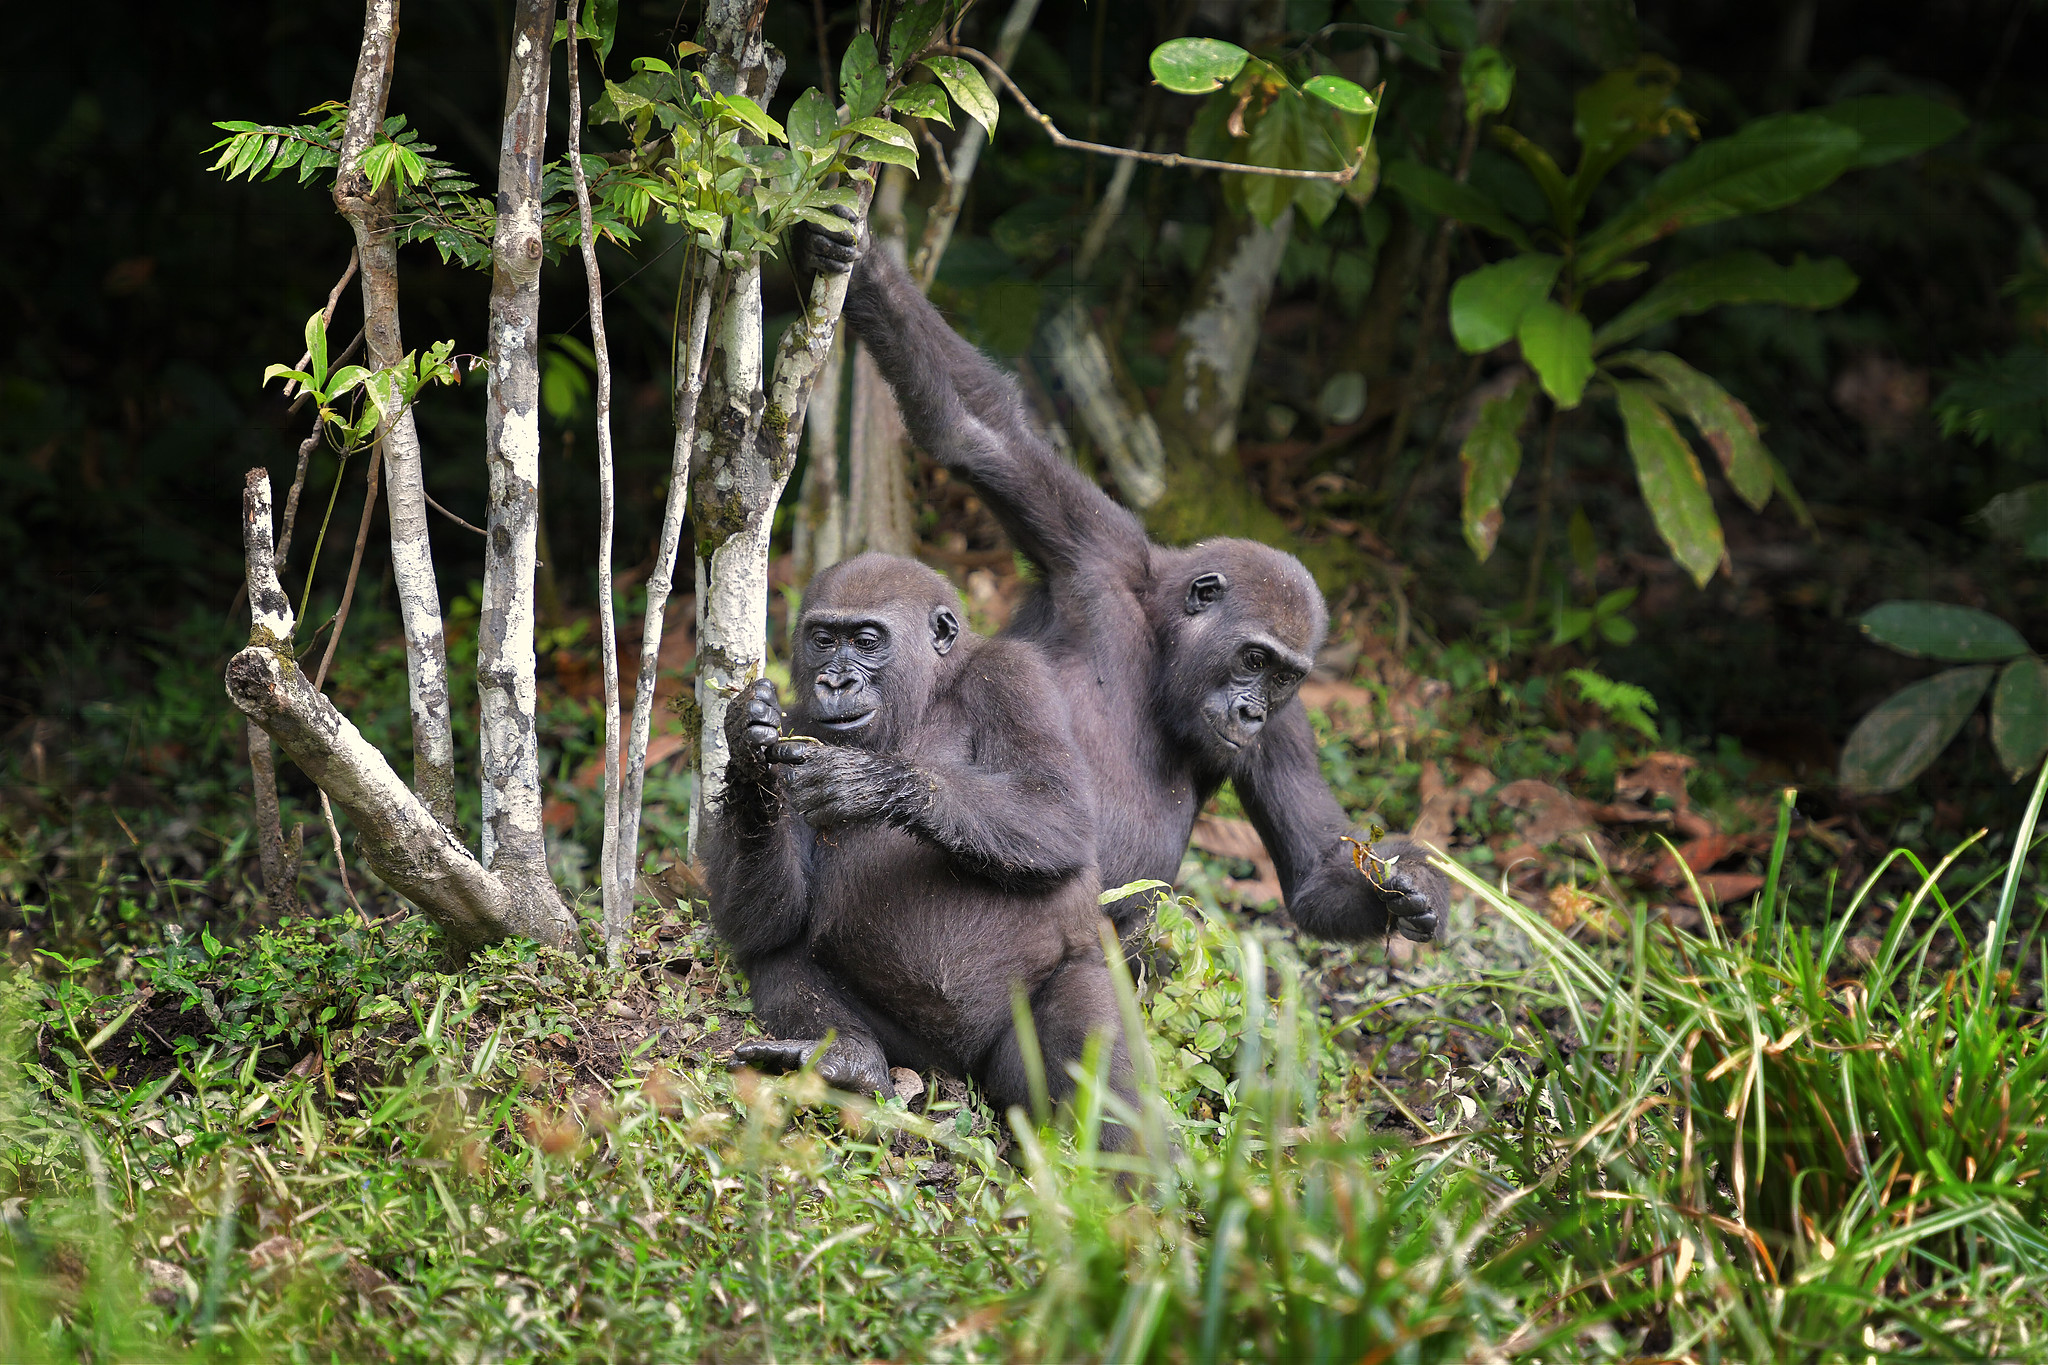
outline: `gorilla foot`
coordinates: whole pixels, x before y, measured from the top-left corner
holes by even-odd
[[[772,1073],[784,1073],[812,1065],[814,1072],[831,1087],[857,1094],[878,1092],[885,1099],[895,1095],[885,1059],[878,1048],[835,1039],[828,1045],[817,1039],[759,1039],[744,1041],[735,1048],[734,1062]]]

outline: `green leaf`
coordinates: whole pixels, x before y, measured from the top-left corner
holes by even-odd
[[[342,397],[364,381],[371,372],[362,366],[349,365],[337,370],[330,376],[330,384],[325,396],[329,401]]]
[[[1679,69],[1665,58],[1645,54],[1631,64],[1609,72],[1598,81],[1579,90],[1574,97],[1574,134],[1581,146],[1580,161],[1571,179],[1574,221],[1581,214],[1598,184],[1623,158],[1649,138],[1666,136],[1682,127],[1697,136],[1694,117],[1674,102]]]
[[[1700,465],[1669,416],[1644,386],[1619,380],[1614,386],[1639,484],[1656,526],[1679,564],[1703,587],[1723,559],[1723,536]]]
[[[907,116],[927,119],[941,123],[948,127],[953,126],[951,108],[942,88],[935,84],[924,82],[906,86],[891,97],[888,102],[890,108]]]
[[[1301,94],[1289,90],[1276,98],[1252,126],[1245,152],[1248,164],[1294,169],[1337,170],[1343,165],[1342,158],[1325,127]],[[1244,177],[1240,188],[1246,208],[1268,227],[1291,205],[1299,206],[1312,225],[1320,226],[1341,198],[1341,190],[1334,183],[1266,177]]]
[[[1468,122],[1475,123],[1483,116],[1497,114],[1506,109],[1512,98],[1516,68],[1498,49],[1490,46],[1474,47],[1464,56],[1459,73],[1465,99]]]
[[[919,163],[919,153],[913,148],[907,148],[871,138],[861,138],[849,148],[849,155],[861,160],[901,165],[916,173]]]
[[[309,390],[316,388],[312,376],[302,371],[296,370],[279,362],[266,367],[264,372],[262,382],[265,387],[272,379],[281,377],[294,382]]]
[[[1535,371],[1545,391],[1560,408],[1576,408],[1595,369],[1590,347],[1592,327],[1583,314],[1543,297],[1530,305],[1521,320],[1516,334],[1524,359]]]
[[[1466,274],[1453,285],[1450,298],[1450,321],[1453,334],[1461,350],[1473,354],[1491,350],[1515,336],[1528,309],[1548,296],[1564,264],[1561,257],[1532,253],[1519,255]]]
[[[1549,152],[1512,128],[1496,125],[1491,132],[1495,140],[1519,159],[1537,184],[1552,211],[1553,223],[1561,233],[1568,234],[1576,223],[1577,213],[1567,181]]]
[[[1582,246],[1581,275],[1591,275],[1613,261],[1677,231],[1743,215],[1767,212],[1789,205],[1827,186],[1849,166],[1861,142],[1856,133],[1819,115],[1801,113],[1756,119],[1730,137],[1709,141],[1660,175],[1637,202],[1589,233]]]
[[[1836,307],[1853,293],[1860,282],[1845,262],[1832,256],[1815,262],[1800,254],[1791,265],[1779,266],[1761,252],[1743,251],[1700,261],[1670,274],[1597,330],[1594,341],[1596,354],[1667,321],[1727,304],[1770,303],[1816,310]]]
[[[846,102],[849,114],[855,118],[866,117],[875,113],[882,100],[886,83],[872,34],[864,31],[856,35],[844,54],[840,72],[839,89]]]
[[[900,73],[906,62],[919,55],[932,40],[945,7],[945,0],[918,0],[900,12],[889,29],[890,68]]]
[[[1481,228],[1508,241],[1525,252],[1532,250],[1532,244],[1524,231],[1492,200],[1471,185],[1459,183],[1441,172],[1411,159],[1389,162],[1384,172],[1385,183],[1428,212]]]
[[[1855,169],[1876,166],[1919,153],[1950,140],[1969,127],[1969,117],[1950,106],[1918,96],[1898,95],[1858,97],[1813,111],[1856,132],[1863,141],[1851,164]]]
[[[328,351],[325,319],[322,310],[316,310],[307,320],[304,329],[306,349],[310,357],[310,369],[313,380],[311,387],[318,389],[324,386],[328,365]]]
[[[1178,38],[1161,45],[1149,56],[1150,69],[1159,84],[1174,92],[1193,95],[1211,92],[1236,76],[1250,57],[1246,49],[1225,41],[1207,38]]]
[[[2010,659],[2030,652],[2025,639],[2005,620],[1975,608],[1925,600],[1894,600],[1877,604],[1858,619],[1863,632],[1879,644],[1908,656],[1958,662],[1983,662]]]
[[[2048,664],[2038,657],[2031,656],[2011,662],[2001,673],[1992,697],[1991,738],[2000,760],[2016,781],[2041,763],[2048,750]]]
[[[1838,771],[1843,788],[1856,793],[1875,794],[1898,790],[1925,770],[1954,737],[1977,706],[1993,674],[1993,667],[1983,665],[1949,670],[1903,688],[1864,716],[1846,740]]]
[[[938,78],[957,105],[982,125],[991,141],[999,115],[998,103],[978,69],[969,60],[953,57],[934,57],[926,60],[925,64]]]
[[[1534,399],[1535,388],[1524,382],[1508,395],[1486,402],[1460,450],[1463,478],[1462,519],[1464,534],[1476,557],[1483,563],[1494,548],[1502,523],[1501,505],[1519,469],[1522,453],[1519,433]]]
[[[1324,75],[1312,78],[1302,86],[1304,91],[1345,112],[1360,115],[1372,114],[1376,109],[1376,103],[1368,92],[1356,83],[1334,76]]]
[[[2009,456],[2021,456],[2048,442],[2048,348],[2022,342],[2001,355],[1960,362],[1932,405],[1944,435],[1964,435],[1977,444],[1990,443]]]
[[[805,91],[793,104],[789,112],[787,130],[791,145],[804,148],[827,147],[836,131],[836,112],[821,91],[814,87]]]
[[[1772,461],[1760,438],[1757,424],[1749,409],[1712,379],[1669,352],[1631,351],[1613,357],[1613,363],[1631,366],[1656,378],[1714,450],[1731,485],[1752,509],[1761,510],[1772,492]]]
[[[839,135],[855,134],[870,137],[907,149],[915,150],[916,144],[911,134],[899,125],[881,118],[869,117],[855,120],[839,131]]]
[[[772,142],[787,142],[787,136],[783,126],[766,114],[754,100],[744,95],[729,96],[718,94],[713,96],[717,105],[756,133]]]

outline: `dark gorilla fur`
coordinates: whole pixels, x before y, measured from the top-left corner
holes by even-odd
[[[1272,854],[1295,924],[1312,936],[1343,941],[1376,937],[1393,927],[1415,941],[1441,940],[1447,923],[1448,884],[1415,843],[1395,837],[1372,850],[1386,862],[1364,875],[1355,862],[1352,826],[1322,778],[1316,744],[1297,690],[1324,639],[1327,611],[1311,577],[1295,557],[1255,542],[1222,538],[1179,549],[1150,543],[1138,519],[1060,458],[1031,427],[1017,385],[951,329],[888,252],[861,253],[851,235],[801,228],[796,243],[804,268],[854,272],[844,314],[890,383],[912,434],[934,458],[973,484],[1044,578],[1003,634],[1037,647],[1070,701],[1074,737],[1089,767],[1099,814],[1098,855],[1107,887],[1145,878],[1174,881],[1198,812],[1227,780]],[[1140,924],[1151,899],[1132,896],[1111,910],[1122,933]]]
[[[938,573],[911,561],[872,553],[838,564],[812,579],[797,626],[793,730],[823,744],[778,739],[783,720],[773,683],[760,680],[727,711],[727,789],[711,824],[707,857],[713,921],[749,975],[756,1018],[771,1040],[742,1044],[739,1059],[782,1069],[810,1060],[828,1033],[836,1040],[815,1060],[825,1080],[852,1091],[892,1094],[891,1064],[974,1076],[997,1111],[1030,1097],[1013,1021],[1012,986],[1025,990],[1054,1101],[1073,1089],[1065,1064],[1079,1059],[1090,1035],[1108,1033],[1113,1087],[1130,1097],[1130,1064],[1101,942],[1093,808],[1053,678],[1030,647],[961,632],[954,589]]]

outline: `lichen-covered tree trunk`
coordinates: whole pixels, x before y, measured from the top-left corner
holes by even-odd
[[[836,341],[813,390],[806,418],[807,463],[793,526],[792,559],[795,580],[801,583],[846,557],[846,497],[841,483],[839,425],[842,380],[847,368],[847,349],[843,338]]]
[[[382,430],[393,577],[406,644],[414,759],[413,789],[445,829],[457,829],[452,721],[442,612],[431,554],[419,440],[409,407]],[[340,153],[333,199],[354,230],[360,260],[366,351],[371,368],[394,367],[403,357],[390,183],[374,192],[359,163],[382,125],[396,53],[399,0],[368,0],[361,46]]]
[[[540,208],[554,0],[517,0],[501,147],[490,310],[486,445],[489,486],[486,549],[478,647],[483,816],[483,862],[533,917],[559,917],[574,926],[547,871],[537,750],[534,609],[539,493],[539,279],[543,256]]]
[[[1238,535],[1274,541],[1286,534],[1276,515],[1251,491],[1236,461],[1237,421],[1265,313],[1291,227],[1293,211],[1290,207],[1269,227],[1247,214],[1228,215],[1219,223],[1192,306],[1178,325],[1179,340],[1169,364],[1169,382],[1155,412],[1166,458],[1166,491],[1147,516],[1154,530],[1169,541],[1190,541],[1213,535]]]

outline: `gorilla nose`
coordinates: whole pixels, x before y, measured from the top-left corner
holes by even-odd
[[[1235,705],[1235,715],[1240,724],[1249,731],[1261,728],[1266,718],[1266,709],[1256,703],[1241,701]]]
[[[850,675],[819,674],[816,681],[820,695],[836,695],[849,691],[857,685],[858,679]]]

